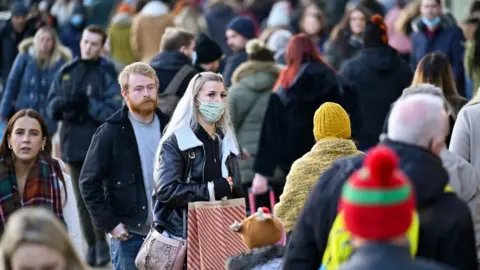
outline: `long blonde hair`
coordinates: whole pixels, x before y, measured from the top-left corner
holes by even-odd
[[[1,242],[1,263],[2,269],[11,269],[11,260],[18,247],[24,244],[35,244],[45,246],[56,251],[62,255],[66,261],[68,270],[88,270],[76,252],[64,226],[61,223],[51,212],[43,208],[25,207],[12,214],[7,223]]]
[[[173,136],[176,130],[182,127],[189,127],[194,131],[198,124],[197,109],[195,105],[195,101],[198,94],[205,84],[207,82],[212,81],[224,84],[223,77],[219,74],[211,72],[203,72],[194,76],[189,83],[185,93],[179,102],[163,134],[159,144],[159,152],[164,143],[169,137]],[[220,129],[224,134],[224,138],[234,142],[237,145],[233,127],[230,118],[228,103],[227,101],[225,104],[225,111],[220,120],[216,123],[216,127]]]

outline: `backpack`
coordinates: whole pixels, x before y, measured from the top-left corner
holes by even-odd
[[[350,244],[351,242],[351,234],[346,230],[343,216],[343,212],[339,212],[336,217],[330,231],[326,248],[322,260],[322,264],[319,270],[334,270],[339,269],[341,265],[347,261],[352,253],[353,249]],[[409,250],[412,257],[415,257],[418,247],[419,232],[420,226],[420,221],[418,213],[415,210],[412,222],[407,232],[407,237],[410,243]],[[445,188],[445,193],[453,193],[453,188],[447,185]]]
[[[175,75],[172,80],[167,87],[164,92],[160,93],[158,101],[157,106],[162,112],[170,116],[172,115],[181,97],[176,94],[182,84],[187,77],[192,74],[197,72],[194,68],[189,65],[184,65]]]

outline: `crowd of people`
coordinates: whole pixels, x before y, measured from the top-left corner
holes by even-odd
[[[47,0],[24,3],[13,1],[10,18],[0,26],[0,124],[4,126],[0,146],[0,263],[7,269],[84,269],[112,264],[115,270],[142,269],[137,257],[153,230],[162,238],[181,243],[186,240],[186,212],[190,203],[245,198],[246,219],[231,225],[231,230],[239,234],[249,251],[232,255],[225,263],[225,269],[345,269],[450,269],[469,270],[480,269],[480,157],[474,145],[480,145],[480,127],[475,121],[480,109],[480,1],[473,1],[468,18],[459,23],[440,0],[258,0],[183,0],[177,1]],[[157,251],[158,266],[169,270],[178,263],[169,246]]]

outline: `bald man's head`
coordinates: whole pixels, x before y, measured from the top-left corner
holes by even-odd
[[[422,147],[427,149],[438,155],[445,145],[444,144],[448,131],[448,118],[442,98],[427,94],[418,94],[406,97],[396,102],[391,112],[388,122],[388,137],[392,140],[414,145]]]

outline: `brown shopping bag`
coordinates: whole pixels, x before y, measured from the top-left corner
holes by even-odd
[[[230,225],[237,221],[239,222],[245,219],[245,199],[236,199],[223,201],[201,202],[190,203],[188,207],[188,235],[187,240],[188,244],[187,257],[187,269],[192,270],[220,270],[225,269],[225,265],[228,257],[237,255],[248,250],[241,239],[240,235],[235,233],[230,230]]]

